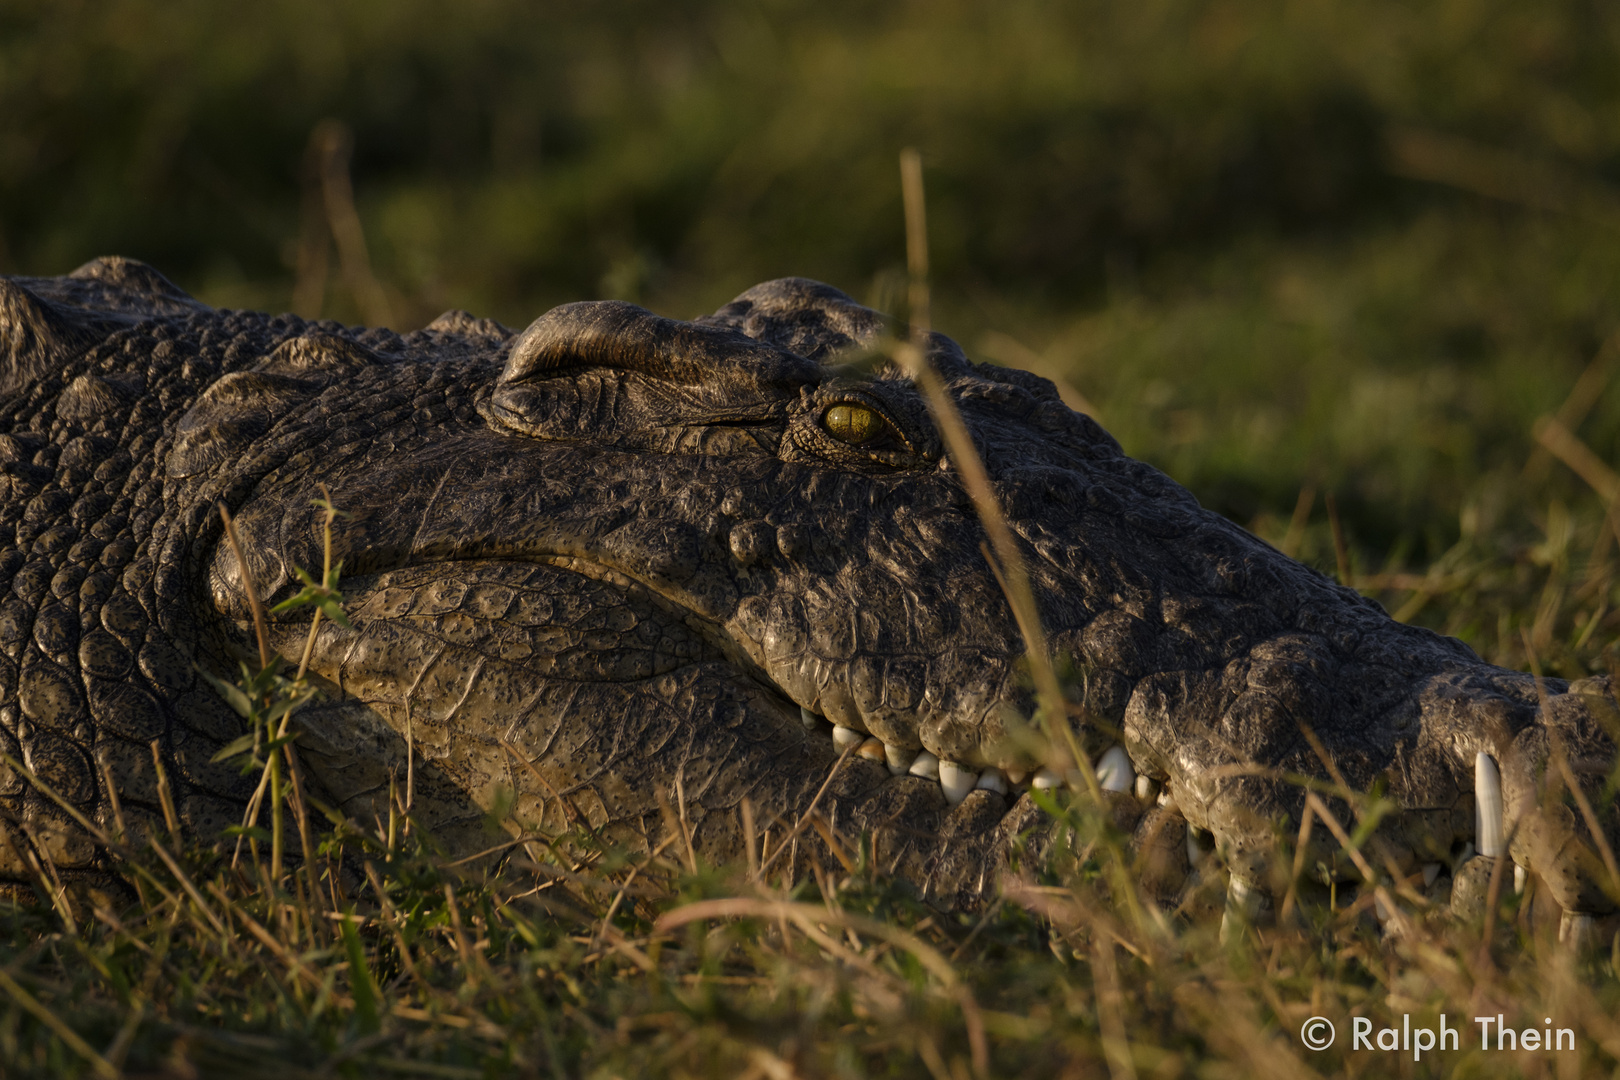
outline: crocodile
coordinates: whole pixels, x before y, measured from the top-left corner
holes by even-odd
[[[89,817],[160,827],[160,762],[185,830],[206,838],[241,820],[253,780],[216,756],[243,724],[209,684],[254,654],[249,583],[271,604],[299,590],[298,569],[322,565],[323,489],[342,512],[332,530],[350,619],[316,629],[308,668],[325,693],[299,715],[298,755],[313,796],[368,824],[399,805],[455,852],[488,848],[492,807],[519,831],[590,827],[612,842],[652,849],[677,815],[696,850],[728,858],[757,843],[797,861],[867,836],[874,862],[943,904],[972,902],[1049,826],[1034,793],[1075,780],[1074,761],[1042,760],[1025,648],[964,483],[913,380],[880,350],[891,323],[831,287],[795,277],[757,285],[709,316],[680,322],[619,301],[564,304],[519,332],[456,310],[411,333],[208,307],[141,262],[103,257],[61,277],[0,277],[0,749]],[[1383,866],[1461,895],[1504,857],[1555,898],[1567,930],[1617,908],[1602,857],[1617,845],[1615,801],[1602,785],[1615,760],[1613,685],[1605,675],[1570,683],[1489,666],[1460,641],[1390,619],[1381,607],[1209,511],[1030,372],[975,363],[937,332],[924,348],[969,432],[1022,557],[1051,653],[1071,675],[1071,707],[1111,810],[1162,863],[1172,890],[1214,848],[1240,902],[1264,894],[1276,836],[1302,820],[1307,778],[1381,795],[1389,807],[1375,834]],[[0,770],[0,879],[26,882],[29,849],[66,873],[108,874],[104,855],[21,770]],[[281,655],[299,656],[310,627],[308,611],[270,617],[268,635]],[[1308,840],[1332,875],[1359,880],[1319,812]],[[243,562],[225,541],[221,507],[234,516]],[[1352,827],[1352,807],[1329,797],[1340,828]]]

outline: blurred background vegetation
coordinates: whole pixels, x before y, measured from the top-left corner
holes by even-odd
[[[1561,464],[1533,456],[1532,423],[1564,402],[1584,370],[1587,392],[1564,414],[1603,460],[1620,453],[1620,393],[1609,389],[1620,294],[1620,7],[1600,0],[1022,0],[879,3],[838,0],[584,0],[574,3],[276,0],[241,6],[195,0],[0,0],[0,273],[55,274],[107,252],[144,258],[208,302],[413,327],[454,306],[520,326],[558,301],[619,296],[680,317],[709,311],[758,279],[811,275],[891,310],[903,299],[904,242],[896,153],[916,145],[927,167],[937,323],[977,356],[1061,376],[1133,453],[1159,464],[1211,505],[1322,567],[1344,567],[1394,610],[1460,634],[1493,659],[1520,663],[1521,623],[1552,642],[1606,624],[1609,584],[1575,598],[1570,560],[1601,536],[1595,496]],[[1330,494],[1343,527],[1342,559],[1323,511]],[[1430,590],[1407,571],[1428,566]]]

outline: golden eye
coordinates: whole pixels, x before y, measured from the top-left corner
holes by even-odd
[[[875,410],[856,404],[839,404],[828,409],[823,418],[823,426],[833,437],[847,444],[858,446],[868,443],[880,436],[884,430],[883,418]]]

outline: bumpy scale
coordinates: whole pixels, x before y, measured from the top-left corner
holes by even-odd
[[[969,902],[991,885],[1013,838],[1044,827],[1024,789],[1070,782],[1008,738],[1032,704],[1017,675],[1023,643],[981,550],[982,532],[916,390],[898,369],[844,370],[838,354],[880,336],[882,320],[829,287],[793,278],[757,286],[708,318],[678,323],[619,302],[565,305],[521,333],[456,312],[411,335],[207,308],[140,263],[103,258],[64,278],[0,280],[0,745],[90,814],[106,817],[105,759],[130,817],[158,815],[150,742],[158,741],[189,828],[206,836],[239,819],[248,793],[235,769],[208,760],[241,726],[196,671],[230,672],[250,647],[243,572],[222,542],[218,503],[237,515],[253,582],[272,602],[296,590],[294,568],[320,565],[319,482],[347,514],[337,532],[353,626],[322,625],[311,664],[327,694],[301,715],[303,760],[326,797],[363,821],[384,809],[389,776],[412,776],[413,811],[453,847],[483,848],[482,809],[510,789],[522,825],[562,827],[562,796],[607,835],[635,845],[658,840],[661,802],[680,782],[699,845],[720,856],[740,850],[739,801],[750,796],[764,823],[793,821],[850,748],[820,807],[838,832],[873,831],[882,863],[944,903]],[[971,364],[952,341],[935,334],[928,350],[969,426],[1023,554],[1053,648],[1086,674],[1084,693],[1101,787],[1127,825],[1142,821],[1152,884],[1172,893],[1213,840],[1235,879],[1233,912],[1253,909],[1278,819],[1300,820],[1301,791],[1276,773],[1327,774],[1306,729],[1350,785],[1383,783],[1401,809],[1380,828],[1385,848],[1402,869],[1433,885],[1444,867],[1464,886],[1505,854],[1545,882],[1578,934],[1616,905],[1600,886],[1584,816],[1536,793],[1554,745],[1567,756],[1615,844],[1615,809],[1598,787],[1616,752],[1597,715],[1614,707],[1607,678],[1564,684],[1490,667],[1459,642],[1390,621],[1381,609],[1207,511],[1027,372]],[[91,845],[17,775],[0,772],[0,802],[56,865],[88,877],[104,872]],[[308,623],[292,616],[272,628],[283,652],[295,650]],[[0,878],[25,880],[10,847],[0,844]],[[1332,866],[1332,838],[1319,824],[1313,842]]]

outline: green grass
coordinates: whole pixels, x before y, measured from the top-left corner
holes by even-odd
[[[1620,1033],[1620,959],[1605,948],[1582,957],[1556,945],[1556,912],[1507,888],[1487,926],[1453,922],[1421,890],[1374,870],[1410,923],[1401,934],[1381,934],[1368,889],[1342,888],[1331,901],[1311,884],[1312,868],[1291,880],[1290,836],[1279,835],[1275,893],[1296,896],[1281,917],[1223,943],[1218,932],[1225,877],[1213,858],[1178,912],[1153,913],[1132,883],[1132,856],[1083,794],[1056,805],[1067,839],[1048,866],[1020,865],[997,902],[979,913],[943,914],[917,902],[908,886],[882,878],[865,846],[794,880],[758,863],[714,867],[686,845],[686,824],[672,811],[654,854],[613,850],[587,831],[513,838],[491,820],[491,852],[478,859],[450,862],[402,823],[308,822],[294,797],[288,809],[319,842],[316,857],[276,877],[264,847],[168,832],[140,841],[112,830],[123,887],[59,892],[45,868],[35,901],[0,905],[0,1055],[8,1076],[380,1076],[1206,1076],[1395,1075],[1399,1056],[1346,1051],[1352,1016],[1433,1029],[1441,1012],[1462,1032],[1462,1050],[1434,1054],[1402,1076],[1608,1075]],[[1577,1032],[1577,1050],[1551,1056],[1480,1051],[1473,1016],[1503,1014],[1514,1027],[1541,1027],[1544,1015]],[[1323,1054],[1303,1050],[1296,1032],[1310,1015],[1333,1019],[1341,1038]]]
[[[1259,535],[1375,596],[1394,614],[1460,636],[1491,662],[1570,677],[1614,668],[1620,628],[1619,558],[1601,497],[1532,436],[1587,375],[1574,433],[1605,462],[1620,458],[1619,65],[1616,9],[1584,0],[1276,4],[1258,0],[968,4],[638,2],[538,7],[509,0],[328,4],[281,0],[240,11],[194,0],[0,3],[0,272],[59,273],[100,253],[146,258],[207,301],[362,321],[377,301],[351,285],[305,161],[327,117],[353,133],[353,207],[390,320],[407,329],[454,305],[520,326],[555,302],[614,295],[689,317],[772,275],[807,273],[890,310],[904,306],[905,250],[895,152],[920,146],[929,184],[936,323],[976,355],[1061,376],[1126,446]],[[588,835],[535,838],[484,860],[449,866],[416,829],[327,819],[279,780],[286,865],[274,873],[274,841],[166,834],[121,850],[124,886],[61,898],[43,865],[33,896],[0,907],[0,1075],[93,1075],[92,1053],[142,1075],[861,1075],[1189,1077],[1611,1075],[1620,1061],[1620,987],[1610,951],[1575,959],[1553,945],[1534,898],[1504,896],[1490,927],[1450,924],[1410,897],[1411,932],[1386,940],[1361,899],[1302,893],[1296,916],[1219,943],[1219,872],[1179,918],[1146,918],[1106,832],[1077,795],[1069,857],[1035,868],[990,911],[951,916],[917,905],[861,853],[793,882],[687,856],[676,819],[658,857],[610,850]],[[1475,1014],[1575,1027],[1576,1055],[1346,1053],[1350,1014],[1429,1026],[1442,1011],[1476,1048]],[[1311,1013],[1340,1024],[1332,1050],[1303,1051],[1297,1030]]]
[[[1607,929],[1584,951],[1558,943],[1558,910],[1538,882],[1517,896],[1499,873],[1483,921],[1459,918],[1415,876],[1404,879],[1369,832],[1385,808],[1377,794],[1338,791],[1358,820],[1333,821],[1364,883],[1323,888],[1320,868],[1295,858],[1293,823],[1277,823],[1268,916],[1222,931],[1227,879],[1218,855],[1207,855],[1180,896],[1151,897],[1137,884],[1144,862],[1094,790],[1062,793],[1045,806],[1059,828],[1050,854],[1016,858],[994,899],[979,911],[944,913],[919,902],[911,885],[884,877],[869,839],[791,872],[755,839],[743,864],[714,865],[693,849],[683,813],[671,809],[652,852],[615,849],[581,824],[558,836],[528,832],[499,806],[488,817],[489,850],[452,860],[396,804],[387,823],[350,821],[305,797],[288,721],[310,693],[300,670],[270,654],[261,636],[261,665],[218,687],[245,718],[248,734],[221,752],[264,778],[250,824],[223,837],[188,835],[169,806],[166,830],[147,837],[80,823],[112,855],[116,883],[63,888],[52,867],[34,862],[35,893],[0,907],[0,1055],[9,1076],[925,1076],[1293,1077],[1303,1075],[1600,1075],[1620,1065],[1620,936]],[[1252,526],[1282,547],[1322,560],[1407,618],[1424,616],[1500,660],[1572,676],[1611,668],[1614,584],[1620,556],[1593,499],[1550,502],[1533,543],[1481,531],[1478,508],[1465,511],[1458,538],[1422,571],[1366,566],[1325,486],[1326,520],[1312,514],[1314,487],[1287,518],[1261,513]],[[1419,1057],[1349,1046],[1357,1017],[1380,1029],[1437,1028],[1443,1013],[1461,1045]],[[1569,1028],[1575,1048],[1551,1053],[1483,1049],[1474,1017],[1501,1015],[1511,1028]],[[1542,461],[1507,463],[1475,480],[1475,494],[1528,475],[1543,485],[1567,459],[1611,491],[1620,480],[1581,460],[1568,439]],[[331,562],[286,608],[311,606],[314,618],[344,619]],[[1313,1016],[1333,1020],[1340,1036],[1325,1052],[1305,1048],[1301,1027]],[[1208,306],[1187,312],[1189,334],[1219,334],[1227,316]],[[1100,330],[1123,352],[1138,328],[1128,310]],[[1607,354],[1588,369],[1588,387],[1602,386]],[[17,761],[6,764],[54,797]]]

